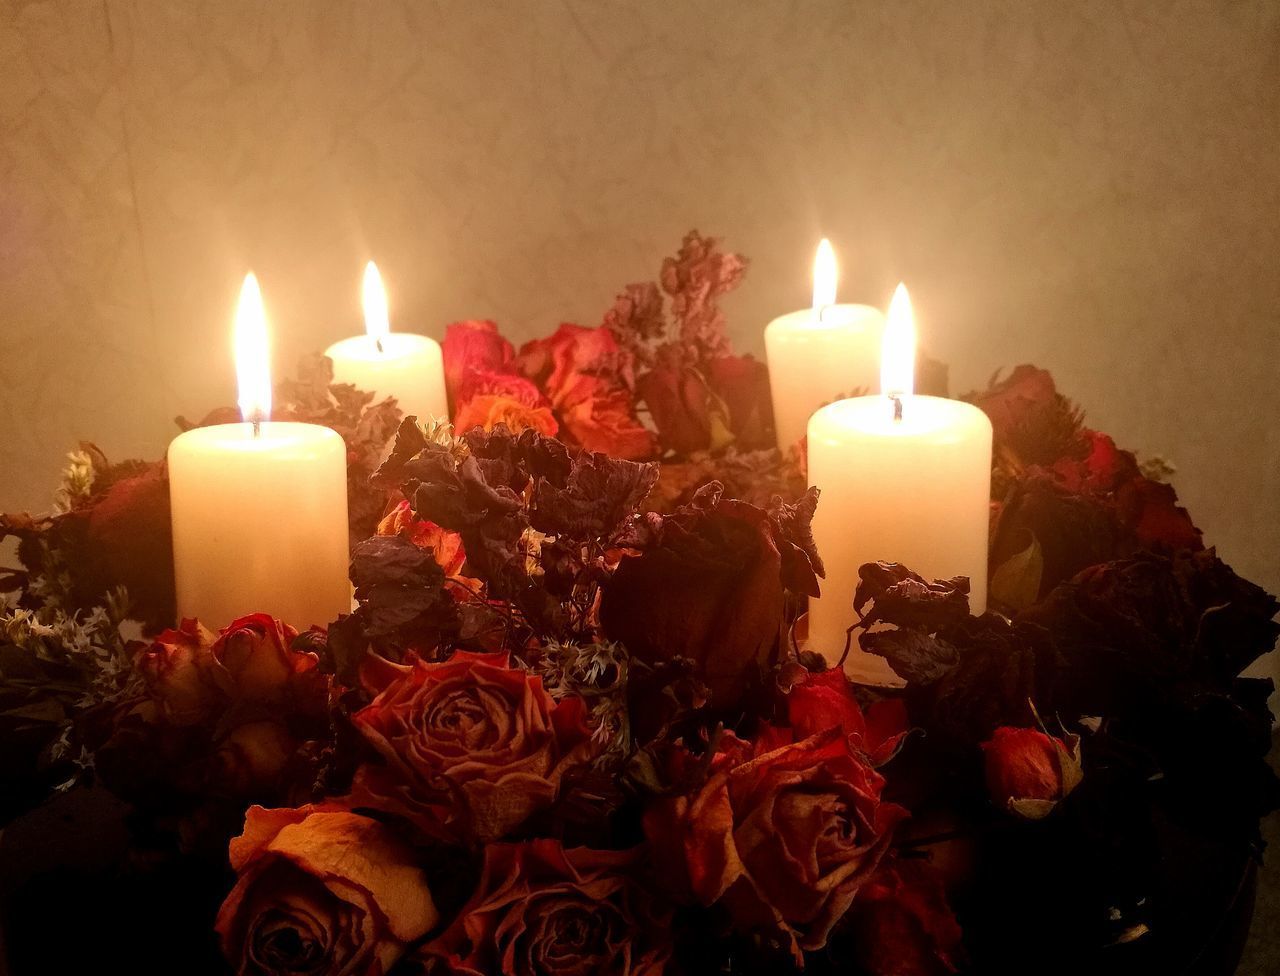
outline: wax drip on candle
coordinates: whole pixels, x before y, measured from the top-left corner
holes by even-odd
[[[893,402],[894,421],[901,421],[903,414],[903,401],[913,393],[916,334],[913,313],[907,289],[903,283],[898,284],[889,307],[882,342],[881,369],[881,392]]]
[[[818,245],[815,256],[813,275],[813,308],[816,319],[820,324],[827,309],[836,303],[836,293],[838,273],[836,260],[833,249],[828,239],[823,238]]]
[[[374,341],[379,354],[384,353],[383,338],[390,333],[387,297],[381,277],[376,265],[373,261],[369,261],[365,269],[362,286],[362,299],[366,332]]]
[[[233,344],[238,385],[238,403],[243,420],[251,424],[255,438],[260,435],[262,423],[270,418],[272,396],[270,374],[269,339],[261,292],[255,275],[251,272],[246,275],[241,291],[235,320]]]

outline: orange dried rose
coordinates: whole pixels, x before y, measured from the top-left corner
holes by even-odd
[[[531,405],[511,396],[500,394],[477,394],[464,402],[459,408],[454,419],[455,430],[463,432],[479,427],[487,431],[492,430],[497,424],[504,424],[514,432],[531,429],[546,436],[554,436],[558,430],[558,425],[550,409],[541,405]]]
[[[254,806],[248,810],[243,833],[229,844],[230,862],[239,879],[219,910],[216,927],[224,953],[238,973],[259,976],[291,976],[302,972],[341,976],[383,976],[405,952],[407,945],[425,935],[439,919],[423,873],[413,860],[412,851],[379,822],[342,810],[315,807],[270,809]]]

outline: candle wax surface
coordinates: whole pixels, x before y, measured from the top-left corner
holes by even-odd
[[[441,346],[429,337],[411,333],[393,332],[381,336],[381,351],[374,336],[362,335],[342,340],[330,346],[325,353],[334,363],[334,382],[352,384],[361,390],[375,393],[379,399],[386,396],[395,396],[404,415],[417,417],[422,422],[432,419],[448,420]]]
[[[967,403],[929,396],[904,396],[902,420],[894,420],[893,401],[880,395],[838,401],[816,412],[808,425],[808,481],[822,491],[813,522],[815,541],[826,568],[821,597],[809,603],[809,645],[833,662],[843,649],[846,629],[858,619],[852,606],[861,564],[882,560],[901,563],[928,580],[964,575],[970,578],[970,611],[980,615],[986,607],[992,427],[984,412]],[[845,666],[851,675],[874,684],[900,684],[883,658],[863,653],[855,645]]]
[[[880,310],[870,306],[853,304],[835,304],[819,310],[808,309],[781,316],[770,322],[764,333],[778,446],[784,452],[803,438],[811,414],[825,404],[860,391],[875,389],[879,381],[880,345],[885,319]]]
[[[301,631],[315,624],[325,625],[351,610],[345,443],[336,432],[314,424],[262,422],[258,436],[248,422],[187,430],[171,443],[168,454],[178,617],[194,617],[212,629],[224,627],[237,617],[266,611]]]

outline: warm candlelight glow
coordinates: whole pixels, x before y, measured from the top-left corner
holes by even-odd
[[[376,264],[371,260],[367,265],[363,276],[362,296],[366,333],[376,340],[380,340],[390,333],[387,298],[384,286]]]
[[[889,306],[882,342],[881,369],[881,393],[886,396],[908,396],[914,391],[914,364],[916,348],[916,333],[913,313],[907,289],[903,283],[899,283]]]
[[[836,303],[837,280],[838,274],[835,254],[828,239],[823,238],[819,244],[815,256],[813,276],[813,309],[820,314],[822,309]]]
[[[271,411],[271,388],[268,333],[261,292],[255,275],[251,272],[246,277],[241,291],[234,329],[234,349],[238,388],[238,402],[243,420],[256,423],[269,419]]]

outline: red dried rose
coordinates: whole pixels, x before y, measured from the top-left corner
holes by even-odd
[[[639,851],[600,851],[583,848],[566,850],[555,840],[537,840],[521,844],[494,844],[486,848],[483,873],[476,890],[448,930],[418,951],[413,962],[425,973],[447,972],[464,976],[504,973],[508,976],[549,976],[553,974],[608,974],[612,976],[661,976],[670,953],[669,916],[634,878],[643,861]]]
[[[376,534],[380,536],[403,536],[421,548],[431,550],[436,561],[447,577],[454,577],[459,574],[465,561],[465,552],[460,534],[446,530],[435,523],[416,516],[408,500],[402,500],[378,525]]]
[[[1079,784],[1083,777],[1080,754],[1080,737],[1072,734],[1061,740],[1036,729],[1001,726],[996,728],[990,740],[982,744],[988,790],[994,804],[1027,819],[1042,819]]]
[[[405,952],[406,946],[426,934],[439,920],[426,880],[409,850],[378,822],[349,812],[325,808],[267,809],[255,806],[248,810],[243,834],[230,843],[230,862],[239,879],[219,911],[216,927],[225,954],[238,973],[255,976],[290,976],[301,973],[323,973],[327,976],[383,976]]]
[[[629,460],[643,459],[653,455],[653,436],[639,423],[629,391],[632,382],[629,359],[623,352],[613,331],[605,327],[591,328],[565,323],[549,337],[531,341],[521,348],[518,363],[521,372],[544,388],[568,436],[586,450]]]
[[[634,656],[654,664],[681,657],[696,663],[717,707],[732,707],[750,682],[753,670],[768,666],[775,656],[783,626],[785,590],[802,586],[803,572],[791,572],[796,563],[809,567],[806,557],[768,512],[747,503],[721,497],[721,486],[714,482],[698,492],[692,503],[662,520],[659,540],[637,556],[625,557],[603,588],[600,617],[606,637],[623,643]],[[813,581],[813,568],[808,568],[808,581]]]
[[[675,889],[686,888],[704,906],[722,901],[741,928],[773,927],[791,936],[794,949],[820,949],[886,851],[895,825],[907,812],[900,807],[880,801],[884,781],[836,728],[767,752],[740,764],[714,763],[705,785],[692,795],[659,800],[646,812],[643,828],[661,864],[683,866],[685,878],[676,877]]]
[[[997,438],[1003,439],[1010,436],[1026,423],[1028,417],[1042,411],[1055,408],[1059,395],[1052,377],[1047,371],[1027,364],[1017,366],[1005,379],[994,383],[986,390],[972,395],[968,398],[988,415]]]
[[[590,736],[582,700],[572,696],[556,703],[544,689],[540,678],[510,665],[508,654],[458,651],[444,663],[428,663],[417,660],[399,668],[399,676],[354,717],[357,728],[385,760],[385,765],[366,765],[358,772],[352,803],[402,815],[427,834],[451,840],[466,837],[485,843],[497,839],[555,800],[564,770],[590,757]]]
[[[146,683],[150,697],[157,702],[165,719],[171,724],[183,726],[199,724],[212,717],[226,701],[210,677],[210,650],[215,639],[213,633],[193,619],[183,619],[178,628],[164,631],[137,657],[136,666]]]
[[[753,450],[773,447],[775,442],[773,423],[772,404],[767,366],[750,355],[716,357],[707,363],[708,384],[712,392],[726,408],[730,430],[734,436],[734,443],[740,450]]]
[[[924,861],[895,859],[884,862],[874,876],[860,889],[848,916],[851,948],[861,971],[870,976],[944,976],[957,972],[963,960],[962,931],[947,901],[941,879]]]
[[[122,585],[128,593],[131,614],[152,632],[171,623],[176,615],[168,480],[165,465],[129,462],[116,468],[141,469],[132,476],[113,478],[113,468],[101,473],[104,479],[111,478],[106,488],[97,491],[88,505],[68,513],[57,531],[75,555],[68,559],[74,598],[84,607],[100,605],[108,593]]]
[[[328,680],[318,669],[319,659],[314,652],[296,650],[290,645],[298,635],[292,627],[262,612],[239,618],[223,630],[209,650],[209,678],[231,701],[267,705],[293,704],[304,710],[312,706],[323,706],[325,699],[323,690]]]
[[[637,391],[648,407],[664,448],[682,456],[725,446],[731,441],[725,409],[712,410],[711,393],[701,372],[693,366],[682,363],[674,356],[660,358],[657,365],[638,379]]]
[[[454,428],[462,433],[477,427],[490,432],[495,426],[502,424],[516,434],[528,428],[546,436],[554,436],[559,429],[556,420],[549,407],[529,405],[516,398],[498,394],[479,394],[465,401],[458,409],[454,419]]]
[[[472,373],[488,371],[509,374],[514,357],[514,348],[500,333],[495,322],[484,320],[467,320],[448,325],[442,346],[443,362],[447,390],[451,403],[457,406],[463,394],[464,383]]]
[[[899,698],[883,699],[874,703],[864,712],[854,696],[851,684],[841,669],[833,668],[817,673],[805,672],[787,695],[786,701],[788,721],[798,739],[835,728],[841,729],[849,740],[852,748],[867,755],[873,765],[878,766],[889,760],[897,752],[909,728],[905,703]]]

